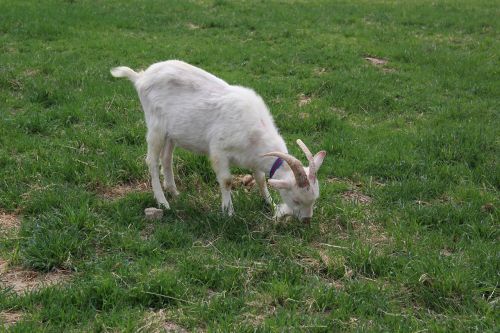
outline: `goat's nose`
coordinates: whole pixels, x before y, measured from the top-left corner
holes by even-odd
[[[310,224],[311,220],[311,217],[303,217],[302,220],[303,223],[306,224]]]

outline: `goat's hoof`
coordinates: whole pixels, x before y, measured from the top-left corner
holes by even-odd
[[[180,195],[179,190],[178,192],[177,188],[167,184],[164,181],[163,186],[164,188],[171,196],[176,197]]]
[[[161,210],[162,207],[163,208],[167,209],[168,211],[170,208],[169,203],[165,201],[166,202],[160,202],[158,203]]]

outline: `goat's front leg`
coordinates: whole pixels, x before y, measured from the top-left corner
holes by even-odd
[[[218,182],[220,186],[222,197],[222,211],[230,216],[232,216],[234,212],[233,206],[231,198],[231,190],[232,178],[229,167],[229,161],[224,155],[220,154],[211,154],[210,158],[212,165],[217,177]]]
[[[153,131],[148,131],[147,138],[148,150],[146,159],[149,169],[154,196],[159,205],[163,205],[166,209],[170,209],[169,204],[165,197],[161,186],[159,174],[159,156],[162,148],[165,141],[165,136],[157,132]]]
[[[260,191],[266,202],[268,204],[273,207],[273,203],[272,198],[268,190],[267,185],[265,179],[265,173],[260,171],[255,171],[254,173],[254,177]]]
[[[164,188],[174,196],[178,196],[179,194],[178,190],[177,190],[174,178],[173,171],[173,152],[175,147],[175,143],[171,139],[167,138],[166,140],[164,149],[162,149],[160,157],[161,161],[164,178]]]

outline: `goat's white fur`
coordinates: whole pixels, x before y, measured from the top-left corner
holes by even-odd
[[[271,198],[265,182],[265,174],[269,172],[276,158],[262,155],[271,152],[279,152],[288,153],[284,140],[280,136],[269,111],[261,97],[252,90],[244,87],[231,85],[203,70],[181,61],[171,60],[151,65],[147,70],[138,73],[127,67],[118,67],[111,70],[112,75],[116,77],[127,77],[134,85],[137,91],[145,114],[148,150],[146,159],[151,176],[154,195],[159,204],[170,208],[160,184],[158,160],[161,160],[164,177],[164,188],[174,195],[178,194],[172,171],[172,154],[176,145],[194,152],[208,155],[219,182],[222,195],[222,210],[230,215],[234,212],[230,194],[231,184],[230,165],[252,169],[258,186],[266,201],[271,204]],[[318,181],[313,181],[308,188],[298,188],[289,166],[283,163],[269,183],[278,188],[285,203],[279,206],[276,215],[293,214],[301,218],[311,218],[313,203],[319,195]],[[325,153],[320,151],[315,157],[317,170],[322,163]]]

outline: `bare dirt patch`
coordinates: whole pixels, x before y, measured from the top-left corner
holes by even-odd
[[[313,72],[315,73],[313,74],[320,76],[318,75],[322,75],[326,73],[327,72],[326,68],[315,68]]]
[[[384,67],[388,64],[388,60],[387,59],[372,57],[365,57],[364,59],[371,63],[373,65],[380,68],[383,72],[390,73],[394,72],[396,71],[392,68]]]
[[[195,30],[200,29],[200,26],[190,22],[186,24],[187,28],[190,30]]]
[[[4,328],[8,328],[8,327],[13,325],[20,321],[24,315],[24,313],[23,312],[15,311],[3,311],[1,312],[0,313],[0,323],[2,323]]]
[[[19,294],[36,290],[45,287],[62,283],[68,281],[72,275],[70,271],[58,270],[46,273],[30,270],[19,267],[7,268],[7,264],[4,262],[0,275],[0,286],[10,289]]]
[[[365,57],[364,59],[368,61],[372,64],[376,66],[380,66],[384,65],[388,63],[388,60],[382,58],[370,57]]]
[[[124,197],[128,194],[134,192],[145,192],[151,189],[149,182],[137,182],[133,183],[120,184],[112,187],[104,188],[99,188],[97,192],[102,198],[109,200],[115,200]]]
[[[13,231],[17,231],[19,229],[20,225],[20,219],[17,214],[7,213],[0,211],[0,234],[3,232]]]

